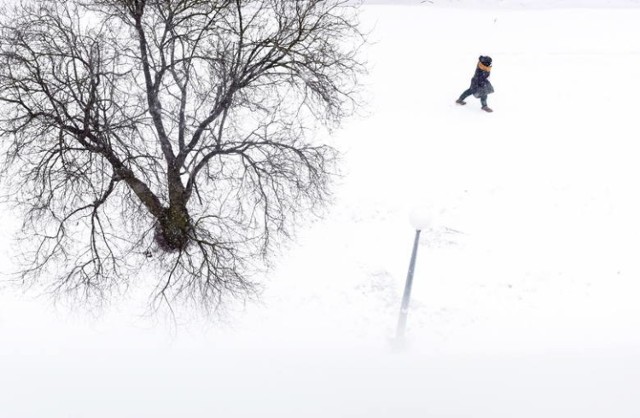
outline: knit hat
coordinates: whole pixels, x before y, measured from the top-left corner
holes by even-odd
[[[480,55],[479,60],[483,65],[490,66],[492,65],[492,58],[489,56],[481,56]]]

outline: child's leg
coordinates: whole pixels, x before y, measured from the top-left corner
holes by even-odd
[[[473,94],[473,90],[474,89],[470,88],[466,90],[460,95],[459,100],[461,101],[463,100],[472,94]]]
[[[487,96],[485,95],[480,97],[482,106],[482,110],[483,110],[487,112],[493,112],[493,110],[487,106]]]

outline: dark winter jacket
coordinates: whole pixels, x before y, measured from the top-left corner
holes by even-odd
[[[490,75],[491,67],[490,65],[486,65],[479,61],[474,75],[471,81],[471,89],[475,97],[487,96],[489,94],[493,93],[494,91],[493,87],[488,79]]]

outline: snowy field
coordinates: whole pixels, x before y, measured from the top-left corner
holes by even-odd
[[[303,227],[295,243],[281,252],[259,303],[239,307],[221,324],[205,325],[200,322],[176,326],[132,314],[126,301],[94,317],[50,307],[46,301],[5,291],[0,298],[0,418],[167,418],[171,417],[384,418],[639,418],[640,358],[640,166],[636,149],[640,62],[640,10],[625,2],[600,1],[597,8],[582,7],[596,2],[545,1],[548,7],[529,9],[530,1],[476,3],[462,0],[445,9],[433,4],[365,6],[362,24],[371,31],[368,114],[352,120],[331,139],[343,152],[344,176],[336,190],[336,202],[325,219]],[[391,346],[414,234],[408,215],[415,207],[428,207],[434,219],[434,228],[422,233],[405,349],[397,352]],[[466,107],[455,106],[454,100],[467,87],[479,54],[493,56],[491,114],[482,113],[478,99],[469,98]],[[1,253],[10,247],[11,214],[3,215]]]

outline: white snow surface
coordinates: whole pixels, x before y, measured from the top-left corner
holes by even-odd
[[[160,418],[165,417],[474,418],[637,418],[640,414],[637,392],[640,385],[640,215],[640,166],[636,149],[640,62],[640,8],[616,9],[621,2],[598,2],[611,8],[563,7],[540,10],[502,8],[497,0],[489,7],[364,6],[363,25],[371,30],[372,44],[366,52],[372,70],[366,81],[370,99],[366,115],[351,120],[330,140],[342,150],[345,175],[336,189],[336,201],[325,219],[302,226],[295,242],[278,256],[274,270],[265,280],[262,300],[231,312],[224,323],[181,322],[177,327],[134,314],[127,303],[117,304],[94,317],[49,306],[47,300],[3,290],[0,300],[0,418]],[[434,224],[421,235],[404,350],[391,349],[414,236],[409,217],[419,208]],[[496,91],[488,100],[495,113],[483,113],[473,96],[463,108],[453,102],[468,86],[479,54],[493,56],[492,82]],[[10,247],[11,213],[4,213],[0,245],[5,255]],[[596,4],[576,1],[569,6]],[[3,255],[4,267],[12,261]]]
[[[369,5],[406,5],[426,7],[436,7],[476,9],[524,9],[528,10],[535,9],[581,8],[587,8],[591,9],[598,8],[636,8],[640,6],[638,0],[347,0],[354,3]]]

